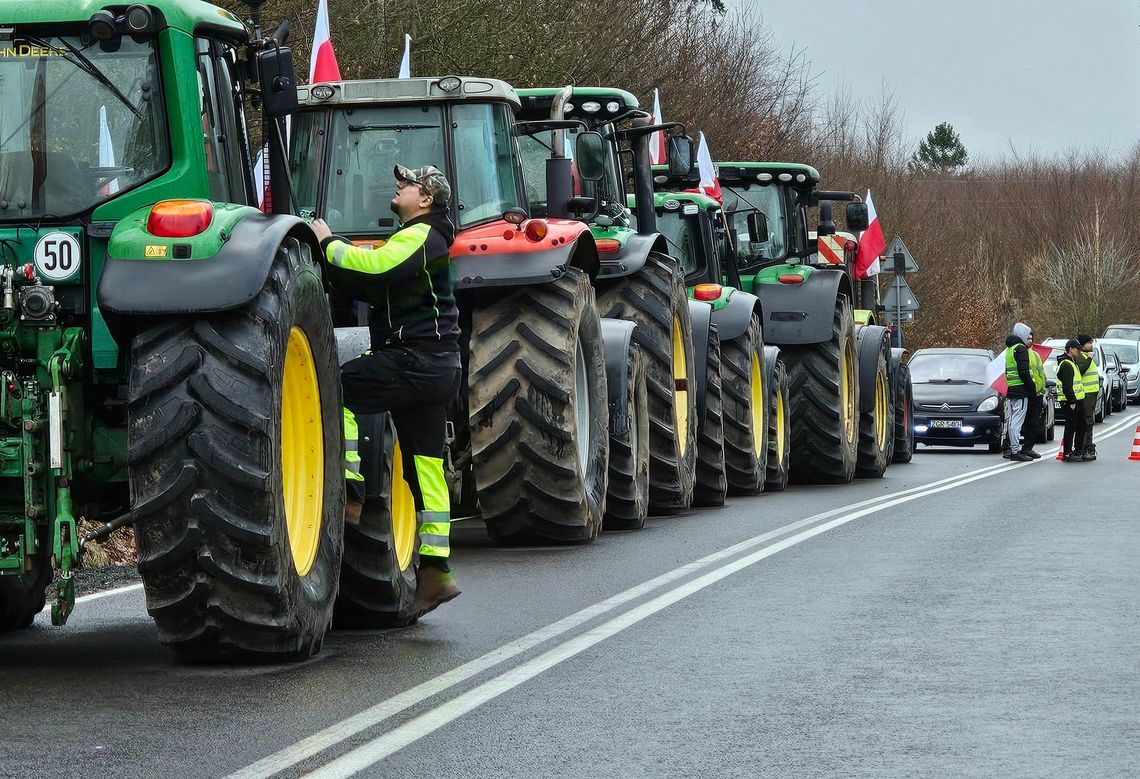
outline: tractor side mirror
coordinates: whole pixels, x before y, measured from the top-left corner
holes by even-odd
[[[869,225],[869,213],[866,203],[849,203],[846,207],[845,212],[846,230],[853,232],[865,231]]]
[[[585,181],[595,182],[601,180],[604,175],[605,158],[603,138],[599,132],[579,132],[575,144],[575,161],[579,178]]]
[[[292,55],[290,49],[283,47],[258,51],[256,57],[257,78],[260,85],[263,110],[264,115],[271,118],[281,118],[295,113],[298,107],[297,89]]]
[[[748,213],[746,219],[749,241],[752,243],[766,243],[769,239],[769,235],[767,218],[765,213],[760,211],[753,211]]]
[[[676,177],[687,177],[694,164],[692,139],[684,135],[676,135],[668,138],[666,146],[666,156],[670,175]]]

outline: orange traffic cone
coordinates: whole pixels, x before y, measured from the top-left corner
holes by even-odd
[[[1135,432],[1131,452],[1127,460],[1133,460],[1140,461],[1140,425],[1138,425]]]
[[[1064,454],[1064,439],[1062,439],[1060,445],[1059,450],[1055,459],[1062,462]]]

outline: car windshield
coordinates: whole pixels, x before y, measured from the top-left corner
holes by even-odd
[[[1120,361],[1125,364],[1134,364],[1140,361],[1140,343],[1115,343],[1110,346],[1105,347],[1112,350]]]
[[[990,361],[988,357],[981,355],[947,354],[917,354],[908,362],[913,383],[962,383],[985,384],[986,370]]]
[[[548,131],[518,137],[527,199],[532,216],[544,216],[548,214],[546,179],[546,162],[552,155],[552,133]],[[578,177],[576,166],[572,163],[573,196],[597,198],[601,195],[600,211],[614,215],[620,209],[624,210],[625,194],[618,170],[619,164],[614,155],[612,144],[606,143],[604,147],[605,155],[605,171],[601,182],[583,181]],[[578,129],[567,129],[564,135],[563,154],[573,161]]]
[[[431,164],[446,172],[448,164],[444,109],[439,105],[399,105],[336,110],[332,113],[326,181],[324,217],[334,231],[349,234],[391,232],[399,225],[389,205],[396,192],[392,170],[397,163],[413,169]],[[509,112],[505,106],[473,103],[456,105],[451,112],[449,129],[455,167],[452,194],[461,227],[500,217],[505,210],[521,206]],[[322,162],[318,141],[325,120],[320,112],[305,112],[294,118],[290,165],[301,211],[316,212],[317,180]]]
[[[788,231],[785,205],[780,186],[753,186],[747,189],[740,187],[723,187],[722,192],[724,208],[736,237],[737,261],[740,268],[748,267],[763,261],[782,259],[788,252]],[[759,210],[766,215],[769,240],[762,242],[750,242],[746,217],[748,213]]]
[[[155,53],[151,41],[136,42],[126,35],[113,47],[88,42],[77,36],[38,36],[17,31],[11,41],[0,42],[0,220],[69,216],[81,213],[157,175],[168,167],[170,160]]]
[[[699,226],[696,215],[685,216],[679,210],[669,211],[659,210],[657,218],[657,230],[664,236],[669,246],[669,254],[680,260],[686,276],[704,266],[698,255],[700,244]]]
[[[1057,358],[1064,353],[1064,349],[1054,348],[1044,360],[1043,365],[1047,380],[1056,382],[1057,369],[1058,367]]]
[[[1108,327],[1105,331],[1102,337],[1108,339],[1115,338],[1140,342],[1140,328],[1134,327]]]

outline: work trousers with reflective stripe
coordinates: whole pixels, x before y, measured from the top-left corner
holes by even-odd
[[[421,557],[444,558],[449,556],[450,499],[443,468],[447,408],[454,399],[461,380],[461,361],[458,351],[437,352],[416,350],[403,347],[388,347],[365,354],[345,364],[341,373],[345,407],[355,414],[390,413],[394,421],[402,455],[404,477],[414,497],[419,529]]]

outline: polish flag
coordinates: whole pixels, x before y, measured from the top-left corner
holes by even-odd
[[[697,189],[684,190],[688,192],[694,192],[707,195],[723,203],[721,190],[716,167],[713,161],[708,145],[702,131],[699,136],[697,158],[700,175],[700,182]]]
[[[405,34],[405,46],[399,68],[398,75],[398,79],[407,79],[411,78],[410,58],[411,41],[412,41],[410,34]]]
[[[1002,397],[1007,394],[1008,386],[1005,378],[1006,364],[1006,357],[1009,347],[1001,351],[988,365],[986,372],[986,380],[987,386],[992,386]],[[1049,359],[1053,352],[1053,348],[1039,344],[1034,344],[1031,348],[1037,353],[1043,362]]]
[[[331,38],[327,4],[327,0],[319,0],[310,65],[309,84],[332,81],[341,81],[341,76],[332,43]]]
[[[866,279],[880,272],[881,267],[879,258],[887,246],[869,189],[866,199],[869,223],[868,229],[863,232],[860,237],[855,266],[855,276],[857,280]]]
[[[651,165],[658,165],[665,164],[667,160],[666,143],[664,131],[657,131],[650,137],[650,159]],[[660,104],[659,91],[656,87],[654,91],[653,120],[654,124],[658,125],[663,124],[662,114]]]
[[[98,148],[99,160],[99,168],[112,168],[116,167],[115,156],[105,106],[101,106],[99,112],[99,144]],[[120,191],[117,177],[107,181],[100,190],[101,195],[111,195]]]

